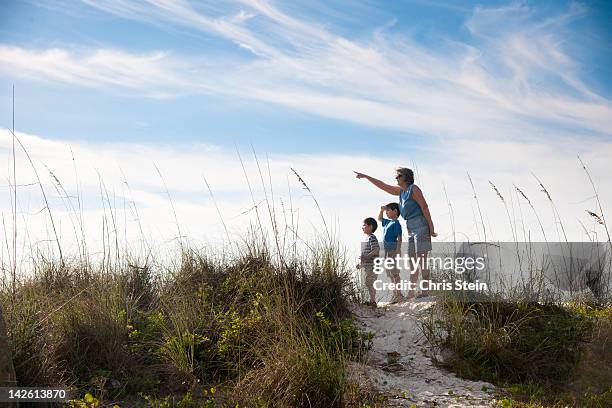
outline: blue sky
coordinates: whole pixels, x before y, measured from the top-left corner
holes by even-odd
[[[41,2],[27,0],[4,2],[0,28],[0,41],[4,47],[16,47],[41,65],[40,53],[53,49],[69,53],[75,64],[99,50],[111,50],[137,56],[167,53],[160,63],[170,65],[174,60],[189,61],[186,70],[198,72],[185,84],[168,87],[158,83],[149,87],[160,87],[165,96],[147,95],[145,83],[127,89],[119,84],[130,79],[118,77],[117,84],[94,84],[100,65],[83,74],[92,76],[90,86],[75,86],[71,79],[63,80],[57,72],[42,72],[34,68],[26,77],[18,64],[11,70],[9,55],[0,84],[0,93],[5,95],[0,118],[5,127],[11,121],[10,96],[12,83],[17,89],[17,121],[21,130],[54,138],[146,142],[171,140],[176,143],[253,143],[268,152],[305,152],[325,150],[329,152],[370,151],[380,152],[408,141],[426,142],[427,137],[446,137],[444,129],[433,129],[426,122],[417,126],[377,125],[377,118],[364,124],[351,118],[351,114],[321,115],[314,109],[301,109],[298,103],[270,102],[274,97],[251,98],[240,93],[189,89],[199,82],[198,75],[219,75],[226,70],[244,80],[236,71],[258,61],[280,71],[277,85],[268,77],[259,86],[276,86],[293,91],[291,66],[272,60],[290,58],[289,64],[302,63],[304,80],[296,81],[298,98],[305,91],[368,100],[399,101],[384,94],[367,93],[373,86],[354,96],[351,89],[357,82],[324,88],[343,72],[331,72],[328,79],[311,64],[319,64],[322,72],[334,63],[324,40],[345,39],[366,50],[378,51],[391,65],[405,51],[410,58],[418,58],[421,51],[434,58],[433,63],[456,63],[466,57],[468,46],[481,53],[479,65],[496,77],[509,81],[516,72],[507,72],[507,63],[500,63],[496,41],[506,41],[505,36],[524,30],[551,37],[551,44],[569,56],[573,74],[583,85],[608,100],[612,87],[610,7],[606,2],[444,2],[416,1],[392,2],[318,2],[261,3],[281,16],[268,15],[248,2],[175,2],[175,11],[163,12],[163,1],[156,6],[145,2],[116,1],[84,2],[73,1]],[[244,41],[274,49],[279,55],[259,55],[238,44],[241,38],[231,33],[219,32],[196,20],[202,16],[214,21],[226,21],[241,15],[246,16],[243,22],[228,28],[245,27]],[[539,87],[548,94],[559,92],[570,97],[577,93],[546,67],[526,74],[526,86]],[[426,93],[438,76],[424,77],[417,72],[404,79],[420,81],[418,91]],[[574,130],[576,125],[553,120],[536,129],[562,127]],[[361,56],[343,56],[339,63],[357,61]],[[446,52],[460,54],[446,61],[438,57]],[[422,111],[431,117],[436,114],[436,104]],[[513,112],[513,120],[523,120],[522,112]],[[195,22],[189,22],[181,13],[187,10]],[[549,28],[536,27],[554,19]],[[298,33],[294,38],[283,38],[289,32]],[[294,20],[305,25],[294,28]],[[365,65],[364,71],[378,68]],[[453,92],[452,84],[443,92]],[[537,115],[528,120],[538,122]],[[62,72],[61,63],[55,69]]]
[[[596,208],[575,155],[580,154],[590,165],[606,206],[610,203],[609,158],[612,149],[612,6],[606,1],[494,1],[490,2],[396,1],[251,1],[125,0],[41,1],[4,1],[0,6],[0,126],[11,126],[11,89],[16,88],[16,127],[34,153],[35,163],[67,179],[73,178],[73,165],[66,165],[67,146],[78,152],[81,192],[91,195],[92,223],[99,214],[99,173],[122,199],[127,199],[119,166],[134,186],[132,200],[148,210],[152,225],[168,210],[160,180],[151,176],[151,163],[158,163],[167,175],[167,183],[188,223],[200,213],[216,217],[210,198],[203,194],[201,175],[206,174],[233,219],[252,204],[237,163],[236,146],[246,155],[248,172],[255,172],[251,147],[268,160],[281,188],[288,187],[291,167],[298,168],[319,194],[327,215],[347,231],[389,198],[352,178],[353,167],[392,182],[393,166],[416,167],[418,184],[425,186],[442,239],[448,239],[455,226],[468,235],[479,235],[483,225],[473,218],[475,204],[466,173],[470,173],[489,213],[486,223],[507,240],[510,228],[500,226],[507,218],[488,182],[492,181],[522,209],[514,186],[519,186],[535,200],[544,200],[532,173],[544,178],[572,227],[567,226],[578,240],[590,221],[583,207]],[[0,147],[5,161],[10,161],[8,136]],[[559,226],[549,216],[544,225],[553,235]],[[22,212],[29,213],[36,205],[24,197]],[[5,196],[3,211],[11,211]]]

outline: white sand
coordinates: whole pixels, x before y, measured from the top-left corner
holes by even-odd
[[[434,302],[433,298],[423,298],[407,302],[380,307],[376,310],[363,306],[355,306],[353,312],[361,323],[363,329],[376,333],[366,364],[350,363],[349,373],[352,379],[388,397],[390,407],[410,407],[415,405],[419,407],[489,407],[493,405],[496,389],[492,384],[484,382],[464,380],[445,369],[435,365],[430,357],[431,351],[417,321]],[[389,366],[387,359],[387,352],[400,352],[399,364]]]

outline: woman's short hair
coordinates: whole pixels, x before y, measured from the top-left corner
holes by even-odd
[[[407,183],[409,185],[414,183],[414,174],[412,170],[408,168],[402,167],[397,167],[396,170],[397,174],[402,176]]]

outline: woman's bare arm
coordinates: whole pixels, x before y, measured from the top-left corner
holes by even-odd
[[[365,174],[355,171],[356,178],[364,178],[380,189],[392,195],[398,196],[400,193],[400,186],[393,186],[385,183],[377,179]]]
[[[414,186],[412,192],[412,196],[417,203],[418,203],[422,210],[425,218],[428,223],[431,237],[436,237],[437,233],[435,232],[433,223],[429,209],[426,201],[421,190],[418,186]]]

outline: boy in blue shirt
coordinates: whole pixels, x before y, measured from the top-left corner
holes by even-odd
[[[399,205],[393,202],[381,207],[378,218],[383,227],[383,237],[385,258],[391,258],[395,259],[400,252],[402,237],[402,230],[401,225],[398,219],[400,212]],[[394,284],[399,284],[401,280],[399,271],[394,262],[392,270],[387,269],[387,275]],[[404,299],[398,285],[395,287],[391,303],[396,303]],[[383,212],[385,212],[387,218],[383,218]]]

